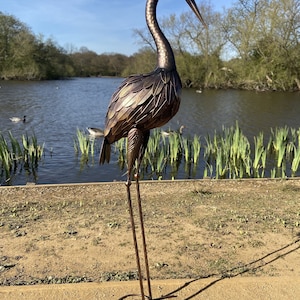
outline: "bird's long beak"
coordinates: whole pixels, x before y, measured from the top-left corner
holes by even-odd
[[[186,1],[193,11],[198,18],[204,26],[205,27],[207,27],[206,23],[205,23],[203,18],[202,17],[201,13],[200,13],[198,8],[194,0],[186,0]]]

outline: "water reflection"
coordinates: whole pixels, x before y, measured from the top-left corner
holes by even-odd
[[[299,93],[258,93],[250,91],[244,91],[226,90],[227,91],[204,90],[200,95],[193,90],[184,90],[182,104],[178,115],[172,120],[172,126],[179,124],[191,125],[189,129],[192,133],[196,133],[201,135],[212,134],[216,130],[220,130],[223,125],[227,127],[233,126],[237,120],[245,135],[252,138],[255,135],[262,131],[269,134],[271,127],[282,127],[286,125],[290,127],[299,128],[298,115],[300,111],[299,101],[300,101]]]

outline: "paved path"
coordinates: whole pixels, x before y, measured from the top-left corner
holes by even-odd
[[[220,299],[224,300],[228,299],[232,300],[237,299],[241,300],[248,299],[264,300],[269,299],[284,299],[293,300],[300,299],[300,277],[237,277],[221,279],[214,278],[195,280],[174,280],[152,281],[152,289],[154,299],[160,299],[159,297],[163,295],[168,295],[177,296],[168,299],[175,299],[182,300],[195,299],[216,300]],[[11,299],[16,300],[20,299],[27,300],[44,299],[42,300],[57,299],[87,300],[100,299],[106,300],[115,299],[141,299],[140,296],[130,296],[130,294],[139,293],[139,287],[138,280],[129,282],[116,282],[94,283],[51,285],[23,286],[0,287],[0,299],[5,300]]]

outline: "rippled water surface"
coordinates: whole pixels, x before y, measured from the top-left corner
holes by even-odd
[[[79,161],[74,152],[73,142],[77,128],[84,130],[87,127],[98,127],[103,128],[104,119],[110,97],[122,80],[118,78],[89,78],[58,81],[28,82],[0,82],[0,130],[5,136],[9,130],[17,138],[27,132],[30,136],[34,131],[39,143],[45,143],[45,156],[39,165],[37,183],[64,183],[125,180],[124,171],[120,170],[117,164],[117,158],[113,156],[110,165],[99,166],[97,162],[89,162],[87,166],[81,169]],[[300,93],[259,93],[247,91],[205,91],[198,93],[191,89],[182,91],[182,102],[179,112],[165,128],[179,129],[180,125],[185,125],[184,134],[204,136],[208,134],[213,134],[215,130],[220,131],[223,125],[228,127],[234,125],[237,120],[239,125],[250,141],[262,130],[268,136],[271,128],[286,126],[300,128]],[[24,171],[14,176],[13,184],[24,184],[28,181],[34,181],[31,177],[25,175]],[[15,116],[21,117],[27,115],[27,123],[12,123],[9,118]],[[184,171],[178,173],[178,178],[185,178]],[[203,174],[199,173],[195,176],[201,178]],[[101,140],[97,140],[99,150]]]

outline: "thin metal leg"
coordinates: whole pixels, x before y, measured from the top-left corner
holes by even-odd
[[[139,254],[137,241],[136,234],[134,218],[133,213],[131,197],[130,192],[130,184],[129,180],[126,184],[127,189],[128,203],[130,215],[131,225],[133,236],[134,248],[135,246],[136,261],[138,270],[138,274],[139,278],[140,288],[142,299],[143,300],[145,300],[145,297],[143,283],[141,268]]]
[[[138,206],[139,212],[140,222],[142,237],[143,247],[145,264],[147,281],[149,295],[149,299],[152,300],[152,295],[150,277],[149,267],[147,251],[145,234],[144,227],[143,217],[141,200],[140,193],[139,182],[138,178],[138,174],[136,174],[136,186],[137,192]]]

